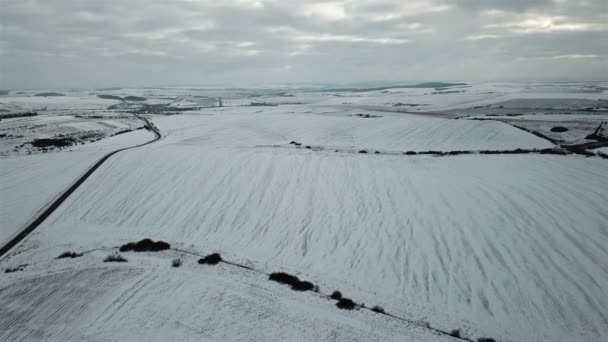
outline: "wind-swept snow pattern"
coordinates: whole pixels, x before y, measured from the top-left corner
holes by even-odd
[[[171,116],[145,114],[163,133],[164,139],[138,149],[123,151],[108,160],[34,231],[0,262],[1,269],[16,270],[0,278],[0,306],[10,308],[0,313],[0,340],[231,340],[444,341],[455,340],[425,326],[473,340],[485,336],[501,341],[604,341],[608,336],[608,221],[608,162],[594,155],[506,154],[462,154],[440,157],[403,152],[560,149],[549,140],[512,126],[518,122],[467,120],[448,113],[410,113],[389,110],[383,94],[343,95],[319,100],[307,92],[301,104],[249,106],[250,98],[222,98],[223,107],[195,110]],[[172,249],[155,252],[120,252],[128,262],[102,263],[119,246],[146,238],[167,242]],[[268,279],[268,273],[283,272],[319,286],[322,291],[296,291]],[[327,295],[336,290],[366,308],[378,306],[395,317],[367,310],[341,311]],[[460,100],[468,105],[505,101],[517,97],[516,90],[506,95],[476,93]],[[30,168],[23,166],[3,176],[0,184],[33,183]],[[427,107],[442,108],[458,104],[458,94],[424,94],[420,99],[447,98]],[[198,258],[219,253],[223,261],[214,266],[197,264]],[[576,118],[553,125],[547,113],[540,128],[579,125]],[[77,258],[54,259],[67,250],[84,254]],[[577,138],[590,133],[586,124],[578,127]],[[371,98],[376,110],[357,108]],[[410,104],[402,93],[386,96]],[[602,109],[591,109],[599,118],[592,123],[601,123]],[[261,103],[272,98],[253,98]],[[170,266],[179,258],[179,267]]]

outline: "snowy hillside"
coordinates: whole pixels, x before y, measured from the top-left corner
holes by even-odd
[[[122,103],[152,121],[164,138],[151,144],[122,152],[111,157],[34,231],[0,260],[0,267],[13,271],[0,277],[0,324],[0,340],[81,340],[326,341],[475,341],[482,336],[500,341],[604,341],[608,335],[608,213],[608,161],[592,151],[603,151],[603,122],[608,118],[603,109],[592,109],[586,117],[573,112],[588,101],[602,102],[586,93],[567,92],[578,99],[548,109],[520,108],[517,114],[545,117],[477,120],[485,113],[504,115],[499,104],[510,99],[537,99],[519,102],[531,106],[559,95],[502,85],[474,85],[458,93],[432,94],[433,90],[406,89],[377,92],[327,93],[289,90],[294,97],[271,91],[246,97],[243,90],[171,90],[171,104],[154,113],[165,94],[146,92],[143,104]],[[80,146],[74,151],[3,159],[0,189],[3,200],[2,225],[13,233],[107,150],[151,140],[151,133],[141,130]],[[145,238],[167,241],[173,249],[155,253],[121,252],[128,262],[112,264],[101,260],[117,251],[117,246]],[[298,292],[268,280],[267,273],[284,271],[319,285],[320,291]],[[366,307],[351,311],[339,310],[327,296],[336,289]],[[570,149],[542,132],[560,124],[578,133],[560,138],[583,144]],[[203,94],[209,98],[222,97],[224,107],[200,108],[192,99]],[[216,251],[230,264],[198,265],[197,258]],[[64,251],[86,252],[75,259],[54,259]],[[425,103],[427,108],[404,109],[396,103]],[[390,316],[368,310],[378,304]],[[176,257],[184,263],[179,267],[170,267]],[[549,111],[562,111],[552,122]],[[288,98],[295,103],[270,105]],[[606,94],[594,93],[595,98],[606,99]],[[143,97],[144,89],[131,93]]]

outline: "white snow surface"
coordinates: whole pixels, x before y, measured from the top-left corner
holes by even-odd
[[[107,153],[120,148],[132,146],[143,143],[152,139],[154,135],[144,130],[139,130],[105,139],[85,145],[72,147],[73,151],[67,151],[52,153],[6,158],[0,159],[0,197],[2,205],[0,207],[0,244],[8,239],[21,228],[53,199],[59,195],[92,165]]]
[[[607,96],[579,84],[525,89],[520,86],[495,84],[462,88],[463,93],[434,94],[432,89],[393,89],[383,92],[329,94],[293,91],[294,98],[269,91],[258,98],[223,90],[162,89],[116,90],[111,94],[147,96],[147,103],[174,102],[184,107],[197,102],[195,94],[224,99],[225,108],[206,109],[169,117],[149,116],[165,137],[153,144],[122,152],[109,159],[38,228],[0,262],[0,270],[23,265],[24,270],[0,276],[0,340],[31,341],[165,340],[220,341],[454,341],[425,328],[425,324],[446,331],[460,329],[463,336],[474,340],[485,335],[500,341],[605,341],[608,337],[608,222],[608,161],[596,157],[541,155],[466,155],[442,157],[402,155],[402,151],[511,149],[553,147],[550,142],[501,122],[446,119],[393,112],[395,103],[418,103],[418,107],[397,107],[401,111],[435,111],[498,103],[514,99],[539,99],[510,104],[550,103],[544,99],[575,98],[594,102]],[[110,139],[105,139],[74,151],[1,159],[2,234],[30,218],[109,149],[87,150]],[[148,237],[200,255],[217,252],[226,260],[249,266],[253,271],[226,264],[198,266],[196,256],[174,250],[157,253],[123,253],[130,261],[119,265],[101,262],[118,245]],[[50,103],[59,109],[72,106],[102,110],[114,101],[95,99],[89,107],[84,92],[67,97],[4,105],[36,108]],[[337,290],[368,307],[378,305],[406,321],[364,310],[342,311],[322,295]],[[321,293],[291,291],[287,287],[267,280],[266,273],[285,271],[320,285]],[[150,133],[140,131],[109,138],[124,143],[151,139]],[[53,259],[67,249],[86,253],[77,259]],[[302,104],[249,107],[250,102],[270,102]],[[170,268],[172,258],[183,259],[181,268]],[[358,112],[382,117],[360,118]],[[169,101],[158,95],[179,97]]]
[[[335,146],[371,146],[388,149],[410,147],[415,139],[395,145],[391,128],[414,127],[427,133],[424,148],[474,147],[484,141],[484,147],[503,148],[501,144],[540,144],[544,141],[507,126],[465,121],[462,127],[460,121],[408,117],[368,119],[266,114],[229,114],[219,110],[211,115],[184,115],[153,120],[167,138],[155,144],[124,152],[111,159],[65,202],[22,247],[27,250],[16,255],[11,263],[41,262],[66,249],[92,249],[151,237],[203,252],[220,251],[227,259],[237,260],[267,272],[287,270],[321,285],[329,293],[334,287],[365,303],[381,305],[393,314],[426,321],[445,330],[465,327],[472,337],[486,335],[503,340],[599,341],[608,335],[608,291],[602,284],[608,283],[607,228],[608,162],[595,158],[531,155],[476,155],[442,158],[333,152]],[[174,288],[160,279],[158,285],[142,285],[139,296],[163,296]],[[290,139],[333,148],[309,150],[288,145]],[[439,138],[464,127],[470,134],[456,134],[443,141]],[[168,312],[180,311],[176,303],[166,304]],[[26,246],[38,246],[36,254],[28,252]],[[370,131],[357,130],[361,121]],[[195,275],[189,274],[186,281],[196,281]],[[141,304],[145,311],[153,304]],[[213,300],[206,305],[222,305]]]

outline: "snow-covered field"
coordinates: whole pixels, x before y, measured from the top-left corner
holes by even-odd
[[[0,208],[0,244],[7,240],[30,220],[35,214],[43,209],[52,199],[56,197],[105,154],[117,149],[132,146],[143,143],[152,139],[153,135],[144,129],[130,133],[120,135],[89,144],[75,147],[70,151],[23,156],[0,159],[0,197],[2,201]]]
[[[242,106],[245,96],[230,97],[217,90],[209,97],[224,97],[224,108],[204,108],[173,116],[148,115],[165,137],[152,144],[119,153],[108,160],[37,229],[0,262],[2,269],[27,264],[22,271],[0,276],[0,319],[0,340],[233,340],[448,341],[454,339],[425,328],[426,323],[445,332],[460,328],[462,336],[474,340],[485,335],[500,341],[604,341],[608,336],[608,212],[608,162],[598,157],[541,155],[465,155],[442,157],[402,154],[406,151],[502,150],[551,148],[553,143],[503,122],[447,118],[435,110],[460,106],[459,112],[479,103],[502,103],[525,91],[512,85],[475,85],[461,93],[431,94],[428,89],[345,94],[340,97],[292,91],[294,104],[274,106]],[[2,159],[1,196],[9,200],[1,222],[20,223],[83,171],[87,158],[69,159],[76,151]],[[158,253],[123,253],[130,261],[120,265],[101,262],[118,245],[147,237],[167,241],[175,247],[203,255],[218,251],[224,259],[254,268],[249,270],[230,265],[200,266],[194,256],[174,250]],[[318,284],[323,295],[338,290],[368,307],[379,305],[402,320],[364,310],[341,311],[320,294],[295,292],[267,280],[265,273],[282,270]],[[394,103],[415,102],[433,107],[432,113],[411,115],[390,110]],[[570,86],[567,97],[579,98],[571,106],[607,98],[604,93],[573,92]],[[77,259],[53,259],[65,250],[92,251]],[[520,98],[560,98],[537,87]],[[63,177],[53,185],[37,167]],[[180,256],[185,264],[180,268],[170,268],[170,261]],[[574,118],[565,125],[580,127],[594,131]],[[111,138],[136,139],[136,131]],[[259,103],[278,96],[271,92],[268,98],[252,97]],[[599,112],[597,124],[608,118]]]

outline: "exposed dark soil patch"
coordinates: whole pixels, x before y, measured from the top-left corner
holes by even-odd
[[[146,238],[138,242],[131,242],[123,245],[118,249],[122,252],[134,251],[135,252],[155,252],[170,249],[170,244],[163,241],[154,241],[150,239]]]
[[[222,259],[219,253],[212,253],[214,254],[210,254],[205,257],[198,260],[198,264],[217,265],[220,261],[221,263]]]

